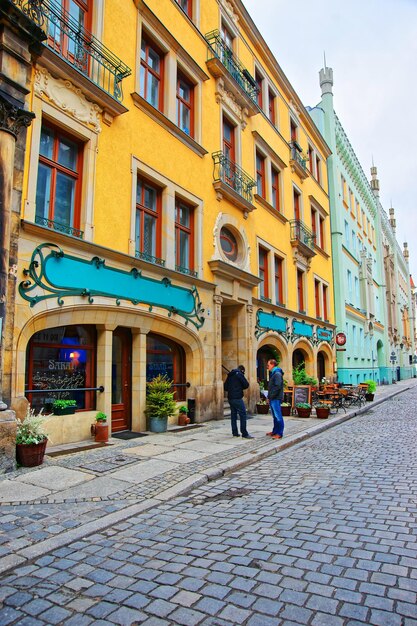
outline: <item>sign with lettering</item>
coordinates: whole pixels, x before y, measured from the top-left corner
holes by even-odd
[[[346,337],[345,333],[341,332],[340,332],[338,333],[337,333],[335,338],[338,346],[342,346],[346,344]]]
[[[333,336],[333,332],[331,330],[324,328],[318,328],[317,331],[317,337],[319,341],[326,341],[330,342],[331,341]]]
[[[293,391],[293,408],[299,403],[311,403],[311,389],[312,389],[310,385],[300,385],[298,386],[294,386]]]

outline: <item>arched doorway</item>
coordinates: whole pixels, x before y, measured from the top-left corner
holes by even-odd
[[[319,351],[317,355],[317,375],[319,383],[323,378],[327,377],[326,376],[326,370],[325,366],[326,360],[325,356],[323,352]]]
[[[260,347],[257,352],[257,380],[264,383],[267,387],[268,376],[267,363],[270,359],[276,359],[279,365],[282,359],[281,352],[274,346],[268,344]]]
[[[292,358],[292,364],[293,368],[299,367],[301,365],[306,363],[306,354],[304,351],[300,349],[296,349],[293,353]]]

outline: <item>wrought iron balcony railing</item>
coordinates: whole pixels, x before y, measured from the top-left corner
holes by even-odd
[[[214,178],[215,182],[220,181],[230,187],[248,202],[252,204],[253,200],[253,195],[252,190],[256,185],[256,181],[241,169],[237,164],[226,157],[222,151],[211,154],[214,161]]]
[[[198,277],[198,273],[195,271],[183,266],[177,265],[175,267],[176,271],[196,278]]]
[[[259,89],[254,79],[241,63],[230,48],[226,44],[222,38],[219,30],[213,30],[205,35],[205,39],[209,45],[208,54],[208,61],[214,57],[220,60],[223,65],[238,85],[249,97],[256,105]]]
[[[290,145],[291,153],[291,159],[297,162],[302,168],[304,170],[307,172],[307,160],[302,154],[297,147],[293,141]]]
[[[57,222],[41,216],[35,216],[35,223],[46,228],[82,239],[83,237],[83,231],[72,227],[68,225]]]
[[[299,242],[303,244],[309,248],[314,252],[315,246],[315,234],[307,228],[303,222],[299,220],[290,220],[290,226],[291,230],[290,234],[290,238],[292,242]]]
[[[121,81],[132,73],[130,68],[126,65],[101,42],[88,31],[66,11],[61,7],[61,3],[54,0],[11,0],[15,5],[45,32],[47,36],[46,45],[78,71],[116,100],[121,102],[123,97]]]
[[[147,253],[138,251],[135,251],[135,257],[141,260],[143,260],[154,264],[163,267],[165,266],[165,260],[157,257],[155,257]]]

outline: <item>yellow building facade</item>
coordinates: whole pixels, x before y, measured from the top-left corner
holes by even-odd
[[[320,378],[333,376],[335,359],[331,243],[326,161],[330,151],[240,0],[157,0],[97,3],[80,0],[62,1],[61,10],[45,8],[42,26],[47,36],[34,66],[29,108],[36,116],[27,134],[13,312],[13,332],[8,357],[11,364],[10,398],[26,395],[35,407],[48,406],[55,396],[76,398],[79,411],[70,418],[50,415],[47,428],[54,445],[88,438],[91,421],[98,409],[112,416],[112,431],[146,431],[145,403],[146,381],[161,372],[174,380],[177,401],[195,406],[195,421],[218,419],[223,415],[223,383],[228,369],[244,363],[250,384],[246,401],[252,410],[259,395],[259,380],[265,379],[267,358],[277,357],[289,383],[293,366],[305,361],[307,373]]]

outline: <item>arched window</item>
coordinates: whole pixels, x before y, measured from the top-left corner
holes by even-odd
[[[52,402],[56,399],[72,399],[77,401],[77,409],[95,409],[95,403],[96,391],[77,391],[81,389],[95,386],[95,367],[96,337],[95,328],[91,326],[74,325],[51,328],[40,331],[31,337],[26,351],[26,376],[25,393],[33,408],[50,410]]]
[[[148,382],[158,375],[166,375],[169,379],[174,381],[173,389],[175,392],[175,401],[184,400],[186,396],[185,363],[185,354],[183,348],[166,337],[150,333],[147,337],[147,348],[146,379]]]

